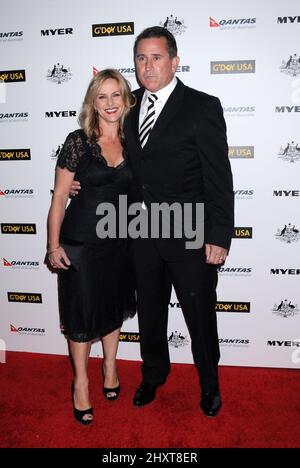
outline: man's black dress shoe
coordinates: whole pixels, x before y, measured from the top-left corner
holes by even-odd
[[[212,417],[217,416],[218,413],[222,405],[222,403],[221,398],[219,393],[207,393],[203,392],[202,395],[201,399],[200,406],[203,412],[206,416]]]
[[[158,386],[157,384],[146,383],[142,383],[137,390],[134,396],[133,403],[134,406],[140,406],[138,407],[144,406],[152,402],[155,398],[156,391]]]

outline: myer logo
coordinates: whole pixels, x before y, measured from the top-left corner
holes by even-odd
[[[245,190],[240,189],[238,190],[234,190],[235,199],[253,199],[254,191],[253,189]]]
[[[45,335],[45,330],[44,328],[28,327],[20,327],[22,326],[17,327],[14,325],[10,324],[10,331],[13,333],[17,333],[22,335],[26,334],[27,335]]]
[[[273,190],[273,196],[276,197],[281,197],[285,198],[290,197],[299,197],[300,193],[300,191],[298,190]]]
[[[215,308],[217,312],[237,312],[250,313],[250,302],[217,302]]]
[[[300,106],[275,106],[275,112],[278,113],[286,113],[284,112],[291,113],[296,112],[296,113],[300,112]]]
[[[249,346],[250,342],[250,340],[248,339],[230,338],[224,339],[225,338],[220,338],[219,341],[220,346],[240,347],[245,347]]]
[[[267,342],[267,346],[277,347],[300,347],[300,340],[296,341],[288,340],[268,340]]]
[[[238,277],[245,276],[251,276],[252,270],[252,268],[248,267],[231,267],[221,266],[218,271],[222,276],[240,276]]]
[[[300,23],[300,16],[288,16],[284,17],[278,17],[277,19],[277,23],[282,24],[293,24]]]
[[[42,295],[39,293],[34,293],[14,292],[7,292],[8,300],[8,302],[12,302],[31,303],[42,303]]]
[[[233,234],[233,238],[237,238],[248,239],[252,238],[252,227],[235,227],[234,230]]]
[[[211,61],[211,74],[224,74],[247,73],[255,73],[255,60],[239,60],[235,61]]]
[[[270,274],[273,275],[291,275],[295,276],[296,275],[300,275],[300,268],[298,269],[293,269],[287,268],[289,269],[279,268],[271,268],[270,270]]]
[[[221,30],[227,29],[231,29],[252,28],[256,26],[256,18],[252,18],[226,19],[216,20],[211,17],[209,17],[209,27],[212,28],[218,28]]]
[[[51,118],[68,117],[76,117],[77,113],[76,111],[46,111],[45,113],[45,117],[47,118]]]
[[[4,234],[36,234],[36,224],[30,224],[25,223],[20,224],[18,223],[6,224],[2,223],[1,226],[1,233]]]
[[[254,158],[254,146],[232,146],[230,147],[229,148],[228,155],[230,159],[238,159],[236,158],[245,159]]]
[[[13,260],[8,260],[5,258],[3,258],[3,266],[6,267],[14,269],[38,269],[39,267],[39,262],[37,261],[33,261]]]
[[[69,35],[73,34],[73,28],[57,28],[55,29],[47,29],[41,30],[41,36],[45,37],[46,36],[52,36],[65,35]]]
[[[134,34],[134,22],[127,22],[123,23],[116,23],[100,24],[96,24],[92,25],[92,36],[95,37],[111,36],[122,35],[130,35]]]
[[[0,32],[0,42],[1,42],[10,41],[8,42],[15,41],[19,41],[23,40],[23,31],[13,31],[9,32]]]
[[[124,342],[139,342],[140,340],[140,334],[135,332],[121,332],[119,337],[119,341]]]
[[[179,302],[170,302],[169,305],[170,308],[173,309],[178,308],[180,309],[181,307]]]
[[[34,194],[34,190],[32,189],[9,189],[1,190],[1,187],[0,189],[0,200],[1,198],[1,197],[10,198],[33,198]]]
[[[31,154],[30,149],[0,149],[0,161],[9,161],[19,161],[30,160],[31,158]]]
[[[0,123],[7,122],[11,123],[12,122],[28,121],[28,112],[17,112],[13,113],[0,113]]]
[[[10,70],[6,71],[0,71],[0,81],[3,81],[8,83],[11,82],[22,82],[26,81],[25,72],[25,70]]]

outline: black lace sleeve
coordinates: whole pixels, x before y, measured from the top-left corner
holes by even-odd
[[[76,172],[78,166],[83,156],[84,152],[83,143],[81,135],[79,131],[71,132],[67,137],[58,157],[57,162],[57,166],[61,168],[65,168],[72,172]]]

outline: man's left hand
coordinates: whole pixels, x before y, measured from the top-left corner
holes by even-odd
[[[208,264],[219,265],[223,264],[225,261],[228,254],[228,250],[218,246],[210,244],[205,244],[205,247],[206,261]]]

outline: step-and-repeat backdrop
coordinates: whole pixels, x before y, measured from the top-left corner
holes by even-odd
[[[298,0],[252,0],[248,2],[213,0],[209,1],[152,0],[150,6],[139,0],[124,0],[75,2],[71,0],[11,0],[1,5],[0,20],[0,258],[1,287],[0,292],[0,349],[5,350],[62,354],[67,354],[66,340],[60,332],[56,282],[56,275],[50,272],[44,262],[46,243],[46,222],[54,181],[54,171],[57,157],[67,134],[78,127],[77,118],[88,83],[95,72],[107,67],[117,68],[136,88],[132,49],[135,37],[145,26],[160,25],[167,28],[177,37],[180,60],[177,76],[186,84],[221,98],[228,129],[229,155],[233,171],[236,206],[236,220],[231,252],[226,264],[220,269],[217,308],[222,364],[231,365],[297,368],[300,364],[300,233],[299,195],[300,191],[300,51],[299,44],[300,22],[300,5]],[[169,324],[168,337],[172,362],[192,362],[189,336],[177,298],[174,293],[169,308]],[[138,325],[135,318],[124,323],[120,339],[119,358],[140,360]],[[101,355],[102,349],[100,341],[92,346],[92,356]]]

